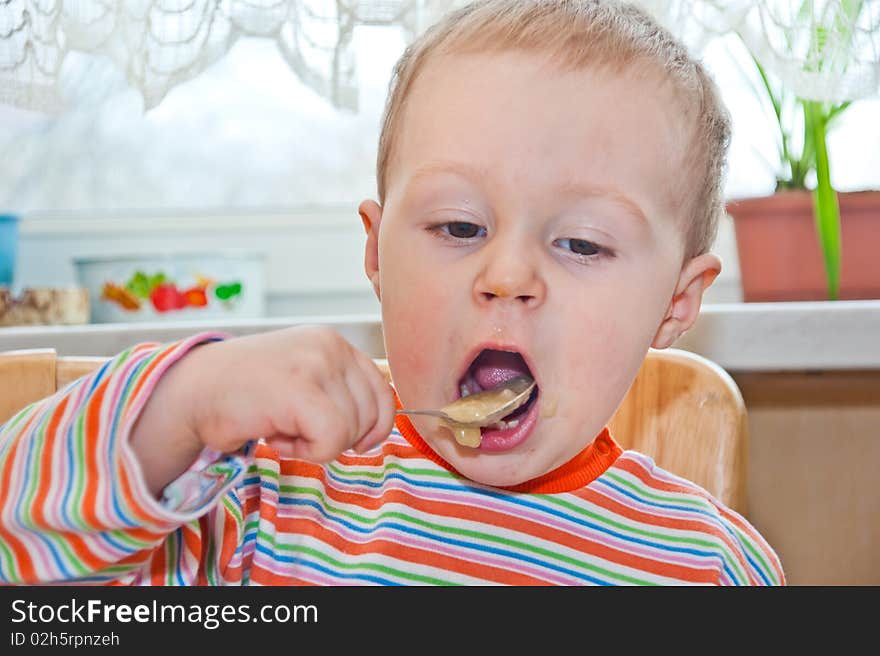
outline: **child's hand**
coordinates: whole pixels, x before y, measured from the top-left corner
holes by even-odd
[[[203,445],[224,452],[234,451],[251,439],[262,435],[282,455],[325,463],[352,446],[367,448],[387,437],[393,426],[395,404],[391,388],[372,360],[331,329],[318,327],[297,327],[289,329],[207,344],[192,351],[190,367],[200,390],[191,409],[192,424]]]
[[[395,406],[392,389],[372,360],[331,329],[320,327],[298,327],[210,343],[196,347],[168,370],[155,389],[132,433],[132,445],[138,454],[151,489],[155,494],[185,470],[205,445],[221,452],[233,452],[252,439],[263,436],[281,455],[327,463],[349,447],[364,450],[386,438],[393,426]]]

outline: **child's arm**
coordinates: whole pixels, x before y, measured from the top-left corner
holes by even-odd
[[[131,582],[144,575],[145,563],[155,568],[160,547],[199,539],[200,518],[211,512],[207,522],[223,521],[224,508],[216,503],[234,486],[245,465],[241,458],[216,452],[231,452],[262,433],[265,427],[277,429],[271,439],[280,450],[327,460],[356,441],[359,432],[365,446],[386,437],[393,421],[393,394],[371,361],[325,329],[293,329],[263,336],[205,344],[206,335],[165,347],[142,345],[120,354],[99,370],[19,413],[0,429],[0,583],[43,583],[66,580]],[[201,452],[195,467],[171,487],[169,498],[156,499],[162,486],[190,467]],[[372,410],[354,400],[370,397]],[[373,430],[363,429],[374,416]],[[362,390],[365,379],[372,392]]]
[[[154,389],[132,431],[131,445],[141,464],[149,490],[155,495],[188,468],[205,446],[223,454],[236,451],[256,436],[264,437],[281,455],[326,463],[350,447],[367,448],[384,439],[392,430],[395,406],[392,390],[375,364],[335,332],[325,328],[299,327],[199,346],[168,370]]]

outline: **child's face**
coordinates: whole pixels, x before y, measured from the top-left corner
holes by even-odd
[[[450,56],[431,61],[414,82],[399,129],[383,208],[368,200],[360,208],[368,231],[366,269],[381,299],[385,342],[395,386],[405,408],[439,408],[461,397],[461,383],[487,385],[527,366],[539,385],[539,399],[514,428],[485,435],[479,450],[461,446],[432,417],[411,419],[430,446],[468,478],[492,485],[514,485],[548,472],[572,458],[601,431],[619,405],[650,346],[667,347],[696,317],[702,292],[721,266],[710,254],[683,263],[683,238],[675,216],[686,137],[672,92],[653,76],[640,81],[603,72],[565,72],[534,55],[505,53]]]

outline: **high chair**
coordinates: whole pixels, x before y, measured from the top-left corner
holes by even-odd
[[[626,396],[609,423],[612,436],[625,449],[633,449],[652,457],[660,467],[700,485],[726,505],[744,514],[748,431],[746,409],[739,389],[729,374],[710,360],[693,353],[677,349],[651,350]],[[0,424],[30,403],[53,393],[75,379],[91,372],[108,359],[101,357],[58,357],[54,349],[0,352]],[[387,361],[375,360],[378,366],[390,380]]]

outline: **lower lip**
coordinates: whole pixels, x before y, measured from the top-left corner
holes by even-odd
[[[515,427],[504,430],[494,429],[483,429],[481,433],[481,441],[479,449],[486,452],[503,452],[513,449],[525,441],[532,433],[537,423],[540,396],[533,401],[528,411],[520,417],[519,424]]]

